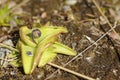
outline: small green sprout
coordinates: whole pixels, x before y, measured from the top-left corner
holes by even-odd
[[[15,18],[15,17],[14,13],[10,13],[11,8],[9,8],[7,4],[5,5],[1,8],[0,9],[0,26],[2,26],[9,27],[10,25],[10,21],[12,20],[16,22],[17,24],[19,21],[19,20]]]

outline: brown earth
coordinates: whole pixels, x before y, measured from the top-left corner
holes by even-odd
[[[101,21],[100,18],[101,14],[100,13],[97,9],[96,7],[91,0],[79,0],[75,5],[69,6],[71,7],[70,9],[72,10],[65,9],[67,10],[62,9],[65,4],[64,4],[63,0],[34,0],[26,4],[23,8],[32,16],[27,18],[36,17],[41,20],[41,24],[44,24],[49,21],[53,25],[63,26],[67,28],[69,32],[66,34],[62,34],[59,39],[61,42],[76,50],[78,54],[80,54],[82,54],[78,57],[73,61],[65,67],[74,71],[99,80],[120,80],[120,44],[119,40],[117,41],[112,38],[108,36],[106,36],[98,42],[93,46],[83,53],[80,53],[84,50],[103,35],[107,31],[110,29],[108,24]],[[1,72],[0,73],[0,80],[43,80],[50,76],[57,69],[49,65],[44,66],[46,67],[40,68],[36,68],[34,72],[33,73],[29,75],[25,75],[22,68],[18,68],[12,67],[3,68]],[[59,70],[56,74],[52,76],[49,80],[84,80],[83,78],[79,77],[76,76],[65,71]],[[115,22],[115,17],[110,14],[109,10],[111,9],[110,5],[116,5],[111,2],[106,0],[102,1],[99,1],[100,7],[104,8],[106,16],[107,16],[112,24]],[[53,63],[63,66],[66,63],[74,57],[72,56],[68,56],[59,54]],[[10,34],[14,37],[12,37],[14,44],[18,39],[18,31],[14,31]],[[120,26],[117,26],[115,30],[116,30],[119,35],[120,33]],[[14,74],[11,73],[13,72]]]

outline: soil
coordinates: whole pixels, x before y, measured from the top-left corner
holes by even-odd
[[[97,80],[120,80],[120,45],[119,40],[117,41],[111,37],[107,35],[94,45],[87,50],[81,54],[82,50],[83,51],[104,34],[110,29],[109,25],[106,23],[104,23],[105,21],[102,22],[100,19],[101,15],[94,4],[91,0],[80,0],[75,4],[70,6],[71,10],[67,9],[63,9],[65,5],[64,0],[32,0],[27,4],[23,7],[25,11],[29,14],[30,14],[30,18],[28,15],[27,18],[31,20],[31,17],[35,17],[40,20],[41,24],[45,24],[49,21],[52,25],[63,26],[67,28],[69,32],[65,34],[60,35],[59,41],[67,45],[75,50],[80,56],[66,66],[66,68],[93,78]],[[36,68],[33,73],[29,75],[25,75],[22,67],[18,68],[11,66],[5,67],[7,68],[2,68],[0,72],[0,80],[44,80],[57,70],[57,68],[55,68],[49,65],[47,65],[42,68]],[[49,79],[47,80],[84,80],[83,78],[76,76],[65,71],[60,70]],[[109,5],[114,5],[113,3],[107,0],[97,1],[105,10],[105,13],[108,18],[112,24],[113,25],[115,21],[114,16],[111,16],[110,12],[109,11]],[[55,60],[52,62],[55,64],[62,66],[72,59],[75,56],[71,56],[61,55],[59,54]],[[18,39],[19,39],[19,35],[18,30],[16,30],[9,34],[12,36],[11,38],[14,43],[15,46]],[[115,29],[118,34],[120,34],[120,26],[117,26]],[[30,23],[30,22],[28,19],[28,23]]]

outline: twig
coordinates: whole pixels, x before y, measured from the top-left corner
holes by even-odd
[[[98,42],[103,38],[111,31],[115,28],[116,28],[116,22],[113,27],[108,31],[104,34],[97,40],[85,49],[77,55],[74,57],[64,65],[63,66],[63,67],[67,66],[70,62],[74,61],[74,60],[85,52]],[[44,80],[48,80],[50,78],[60,70],[58,69],[49,76]],[[117,26],[118,26],[118,25],[117,24]]]
[[[112,29],[112,26],[108,19],[105,15],[100,8],[100,7],[95,0],[92,0],[93,4],[94,3],[98,10],[105,19],[107,22],[109,26],[113,31],[114,32],[117,34],[117,33],[114,29],[113,27]]]
[[[17,52],[18,52],[20,51],[10,46],[6,45],[2,43],[0,43],[1,48],[2,47],[5,47],[11,50],[13,50]]]
[[[66,71],[79,77],[81,77],[85,79],[92,80],[96,80],[92,78],[84,75],[71,70],[57,65],[49,62],[48,64],[52,66],[60,69]]]
[[[0,58],[0,60],[7,61],[9,62],[15,60],[19,58],[15,57],[14,58],[8,59]]]

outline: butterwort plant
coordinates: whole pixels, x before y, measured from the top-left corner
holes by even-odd
[[[72,49],[65,45],[59,42],[58,41],[58,35],[62,33],[66,33],[68,32],[66,28],[61,26],[52,26],[48,24],[45,25],[40,27],[34,27],[31,29],[30,29],[26,26],[21,27],[19,31],[20,37],[19,41],[17,43],[16,47],[19,51],[19,53],[11,54],[15,56],[20,55],[21,57],[22,58],[16,61],[23,64],[22,65],[25,73],[26,74],[31,74],[37,66],[38,67],[42,67],[48,63],[49,62],[53,60],[54,60],[54,59],[57,55],[58,54],[70,55],[72,56],[76,55],[76,52]],[[11,64],[15,63],[15,62],[14,60]]]

